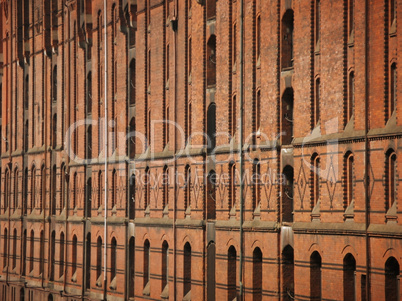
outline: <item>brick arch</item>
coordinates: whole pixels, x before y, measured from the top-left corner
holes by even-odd
[[[252,253],[257,247],[262,251],[260,252],[264,253],[264,248],[262,243],[257,239],[255,240],[254,240],[249,249],[250,249]]]
[[[182,241],[183,245],[183,246],[188,242],[190,245],[191,247],[193,244],[193,243],[189,236],[190,235],[185,235]]]
[[[349,253],[353,255],[355,259],[357,258],[359,254],[355,249],[355,248],[350,245],[346,245],[342,250],[340,253],[342,256],[343,257]]]
[[[115,231],[111,231],[109,235],[109,237],[111,240],[114,236],[115,240],[117,236],[118,237],[119,236],[115,234],[117,233]]]
[[[99,238],[97,237],[101,237],[103,240],[103,230],[98,230],[95,234],[94,232],[94,237]]]
[[[229,238],[226,243],[226,249],[229,249],[230,246],[233,246],[236,250],[237,251],[239,250],[239,246],[238,241],[234,238]]]
[[[384,266],[386,262],[390,257],[394,257],[398,262],[399,264],[400,262],[402,257],[401,256],[394,248],[388,248],[384,253],[382,257],[382,266]]]
[[[167,234],[165,233],[163,233],[160,240],[162,243],[165,241],[170,245],[170,240]]]
[[[317,251],[321,257],[322,259],[322,256],[324,253],[321,247],[320,247],[318,243],[312,243],[308,249],[308,251],[310,255],[315,251]]]
[[[151,246],[151,240],[150,236],[147,232],[143,235],[142,240],[142,244],[144,244],[146,240],[148,240]]]

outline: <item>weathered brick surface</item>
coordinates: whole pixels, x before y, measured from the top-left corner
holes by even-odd
[[[315,42],[315,1],[295,0],[186,0],[137,0],[107,1],[107,108],[105,117],[105,41],[103,23],[105,14],[102,0],[46,1],[20,1],[0,2],[1,165],[0,228],[0,300],[16,300],[24,294],[28,300],[58,300],[103,299],[105,291],[109,300],[184,299],[191,274],[191,300],[229,300],[236,292],[228,284],[235,279],[240,294],[240,261],[243,265],[242,281],[245,300],[308,300],[312,297],[335,300],[351,299],[354,287],[356,300],[363,300],[368,292],[371,300],[395,300],[402,259],[400,198],[401,134],[401,77],[397,75],[395,111],[387,113],[391,90],[391,64],[398,66],[400,21],[390,25],[392,0],[354,1],[354,37],[348,36],[348,8],[351,0],[321,1],[320,45]],[[230,174],[234,169],[239,177],[240,101],[243,97],[244,218],[242,247],[240,237],[240,180],[231,181]],[[293,66],[283,64],[292,53],[285,46],[284,15],[290,15],[293,10]],[[353,155],[353,206],[348,207],[345,155]],[[391,207],[387,203],[392,185],[387,168],[387,156],[395,152],[395,199]],[[320,159],[319,200],[314,200],[311,158],[317,154]],[[350,71],[355,73],[353,113],[351,120],[345,120]],[[240,3],[244,4],[244,77],[240,78]],[[317,96],[315,84],[320,79],[320,121],[312,125],[312,104]],[[203,144],[213,123],[217,132],[215,154],[211,154]],[[130,104],[130,65],[135,59],[135,104]],[[87,113],[88,74],[92,74],[92,111]],[[126,137],[132,119],[139,134],[131,145]],[[218,178],[215,189],[206,184],[207,175],[213,170]],[[97,246],[98,239],[107,244],[107,270],[103,271],[104,249]],[[258,161],[262,182],[258,186],[251,180]],[[191,245],[191,269],[186,271],[185,246]],[[257,15],[261,21],[260,58],[256,54],[258,40]],[[108,200],[106,238],[104,233],[105,192]],[[259,129],[256,121],[258,92],[261,96]],[[210,105],[216,104],[216,119],[211,124]],[[169,174],[168,189],[161,183],[164,170]],[[104,127],[106,121],[109,149],[105,149]],[[105,189],[105,158],[107,154],[108,185]],[[262,252],[262,263],[253,260],[258,249]],[[229,251],[235,249],[236,265],[230,260]],[[191,188],[187,188],[185,176],[189,169]],[[150,246],[148,267],[145,244],[148,240]],[[92,158],[85,158],[91,140]],[[283,178],[284,170],[293,174],[293,179]],[[168,274],[167,288],[162,286],[164,273]],[[356,268],[344,265],[353,257]],[[167,129],[162,120],[176,122]],[[396,9],[396,19],[402,19],[402,10]],[[168,244],[166,267],[163,246]],[[134,147],[135,158],[129,158],[130,147]],[[92,135],[84,121],[92,123]],[[216,3],[216,15],[208,18],[214,7]],[[113,238],[117,243],[114,256],[112,245]],[[78,241],[76,251],[73,245],[74,236]],[[52,100],[56,82],[57,98]],[[57,78],[52,74],[57,65]],[[399,9],[402,2],[394,0]]]

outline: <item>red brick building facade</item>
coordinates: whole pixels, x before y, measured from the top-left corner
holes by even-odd
[[[401,300],[400,266],[402,262],[402,214],[399,208],[402,158],[402,77],[397,75],[401,38],[402,0],[107,0],[106,14],[103,0],[0,0],[1,185],[0,204],[0,300],[19,300],[228,300],[397,300]]]

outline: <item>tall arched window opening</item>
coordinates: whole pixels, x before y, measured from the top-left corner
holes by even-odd
[[[167,242],[165,240],[162,245],[162,263],[161,267],[162,269],[161,273],[162,277],[162,294],[168,288],[169,276],[168,270],[169,260],[169,246]]]
[[[356,270],[356,261],[353,255],[349,253],[344,257],[343,262],[343,279],[344,301],[355,301],[356,299],[356,274],[355,276]]]
[[[192,251],[190,244],[187,242],[184,246],[184,250],[183,275],[183,282],[184,280],[183,287],[183,295],[186,300],[186,296],[191,296],[191,284],[192,280],[191,279],[192,275],[191,271],[192,265],[191,261]]]
[[[262,281],[263,277],[262,268],[262,253],[260,249],[261,248],[256,247],[253,252],[253,301],[261,301],[262,299]]]
[[[388,301],[396,301],[400,300],[399,284],[400,266],[398,262],[395,258],[396,257],[389,257],[385,264],[385,300]]]
[[[236,250],[234,246],[230,246],[228,250],[227,267],[227,283],[228,297],[228,301],[230,301],[234,300],[237,296],[236,280],[237,272],[236,262],[237,260],[237,254]]]
[[[208,41],[207,46],[207,57],[206,55],[207,61],[207,83],[208,87],[214,87],[216,84],[216,37],[215,35],[211,35]]]
[[[282,19],[282,49],[281,53],[282,63],[282,69],[290,68],[293,67],[293,39],[294,19],[294,15],[293,10],[289,9],[285,13]]]
[[[310,295],[312,300],[321,300],[321,268],[322,262],[320,254],[316,251],[314,251],[310,257]]]

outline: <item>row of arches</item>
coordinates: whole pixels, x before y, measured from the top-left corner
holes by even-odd
[[[282,295],[284,296],[284,300],[293,300],[297,294],[295,291],[295,284],[294,269],[295,265],[293,248],[288,244],[282,251]],[[343,288],[343,300],[350,301],[356,300],[358,284],[356,277],[357,267],[355,257],[350,253],[348,253],[344,256],[342,266],[343,276],[342,280]],[[385,300],[398,300],[400,267],[398,261],[392,256],[386,260],[384,268],[385,274],[384,284],[385,294]],[[317,251],[313,251],[310,256],[309,265],[309,272],[310,284],[309,288],[311,300],[322,300],[322,259],[321,254]],[[365,286],[366,276],[362,274],[361,285],[362,301],[366,295]]]

